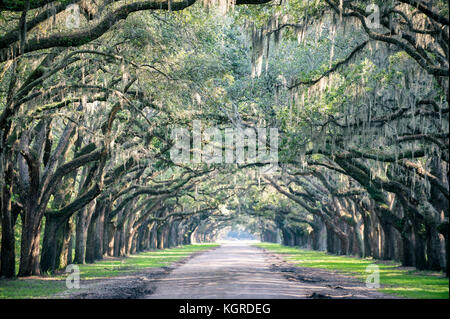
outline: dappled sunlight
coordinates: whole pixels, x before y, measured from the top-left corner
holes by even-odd
[[[326,281],[320,280],[316,282],[290,279],[281,272],[274,270],[271,258],[264,251],[245,244],[230,243],[208,253],[198,256],[175,270],[167,277],[160,280],[159,285],[154,294],[147,296],[149,298],[179,298],[183,299],[222,298],[260,298],[265,299],[288,298],[307,298],[315,293],[332,294],[333,298],[368,298],[368,296],[383,297],[360,283],[351,281],[342,283],[345,287],[342,291],[333,289]]]
[[[157,250],[146,252],[115,260],[103,260],[93,264],[80,265],[80,271],[82,278],[86,280],[119,275],[150,267],[162,267],[170,264],[188,256],[192,253],[215,247],[215,245],[194,245],[190,246],[186,246],[161,250]]]
[[[69,298],[320,298],[449,298],[448,283],[449,157],[449,6],[446,0],[238,0],[20,0],[0,1],[0,298],[36,298],[60,293]]]
[[[448,298],[449,294],[449,280],[443,273],[426,271],[412,270],[403,269],[398,262],[391,261],[388,263],[382,262],[372,259],[362,259],[346,256],[338,256],[326,254],[326,253],[290,247],[289,248],[276,244],[271,244],[263,243],[257,245],[274,252],[282,252],[285,260],[299,267],[317,268],[335,271],[339,273],[351,275],[364,281],[367,275],[366,270],[367,266],[375,263],[379,268],[380,276],[381,291],[407,297],[416,298]]]
[[[170,266],[174,262],[178,261],[196,252],[206,250],[218,246],[213,244],[207,244],[205,245],[192,245],[160,250],[149,251],[121,258],[108,258],[92,264],[87,264],[77,265],[80,270],[80,279],[84,282],[114,277],[125,276],[131,275],[142,269]],[[66,289],[65,278],[69,275],[64,272],[59,273],[51,276],[38,277],[36,276],[11,280],[2,280],[0,286],[0,298],[33,298],[45,295],[51,295],[62,292]]]

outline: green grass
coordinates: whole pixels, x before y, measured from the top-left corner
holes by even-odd
[[[42,279],[34,277],[33,279],[27,278],[10,279],[6,279],[0,280],[0,299],[8,298],[12,299],[35,298],[49,296],[64,291],[66,288],[65,281],[55,277],[50,279],[46,278],[42,278]]]
[[[195,245],[189,245],[175,248],[151,251],[129,256],[129,257],[121,259],[108,259],[97,262],[93,264],[80,265],[80,277],[84,279],[96,279],[104,277],[108,277],[122,275],[127,273],[134,272],[140,269],[151,267],[161,267],[169,265],[173,262],[175,262],[196,252],[219,246],[215,244],[197,244]]]
[[[367,275],[366,270],[367,266],[375,263],[379,267],[380,273],[380,283],[381,287],[379,291],[390,294],[410,298],[439,299],[449,299],[449,279],[442,273],[413,270],[401,268],[399,262],[382,262],[369,258],[359,258],[344,256],[331,255],[323,252],[301,249],[294,247],[288,247],[277,244],[269,243],[260,243],[255,245],[283,255],[285,259],[297,266],[304,267],[327,269],[354,276],[364,281]]]
[[[81,280],[90,280],[118,276],[134,272],[144,268],[169,266],[172,263],[180,260],[196,252],[213,248],[219,246],[215,244],[196,244],[161,250],[156,250],[137,254],[124,258],[109,258],[92,264],[78,265],[80,268],[80,276]],[[38,277],[7,279],[0,280],[0,299],[7,298],[34,298],[49,297],[57,293],[63,292],[66,288],[65,279],[67,274],[63,273],[57,275]]]

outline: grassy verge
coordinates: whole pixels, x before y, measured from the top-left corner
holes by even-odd
[[[434,299],[449,298],[449,280],[441,273],[414,270],[402,268],[397,262],[382,263],[370,258],[365,259],[352,257],[331,255],[323,252],[301,249],[294,247],[288,247],[277,244],[267,243],[260,243],[255,245],[266,249],[272,252],[284,255],[285,260],[294,264],[295,266],[328,269],[357,277],[364,281],[367,275],[366,270],[367,266],[375,263],[379,266],[381,287],[378,291],[410,298],[421,298]]]
[[[79,265],[80,269],[80,278],[83,280],[90,280],[118,276],[137,271],[144,268],[169,266],[172,263],[180,260],[194,253],[212,248],[219,245],[214,244],[195,244],[174,248],[145,252],[137,254],[124,258],[113,258],[107,259],[91,264]],[[52,295],[66,290],[65,278],[67,274],[63,273],[61,274],[38,277],[20,278],[8,280],[0,280],[0,298],[31,298],[48,297]]]

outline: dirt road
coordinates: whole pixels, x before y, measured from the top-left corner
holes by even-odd
[[[292,267],[280,258],[248,244],[237,243],[235,244],[226,244],[216,249],[199,255],[173,270],[169,275],[158,281],[155,291],[148,295],[144,295],[143,298],[192,299],[217,298],[232,299],[256,298],[260,299],[297,298],[393,298],[365,287],[365,284],[353,278],[317,269]]]
[[[137,272],[118,277],[114,277],[96,280],[82,280],[81,289],[67,291],[56,296],[57,298],[108,299],[219,299],[270,299],[311,298],[316,299],[347,298],[394,298],[371,289],[366,288],[364,283],[352,277],[341,275],[327,270],[319,269],[296,267],[284,261],[282,257],[267,252],[248,243],[239,242],[222,244],[219,248],[195,254],[168,267],[156,268],[147,268]]]

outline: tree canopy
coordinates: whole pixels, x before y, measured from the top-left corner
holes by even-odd
[[[448,60],[449,25],[447,1],[394,0],[385,1],[341,0],[168,0],[95,0],[36,0],[8,1],[0,2],[0,100],[1,276],[15,277],[17,258],[19,276],[36,275],[75,263],[91,262],[106,256],[123,256],[142,250],[216,239],[221,229],[243,225],[266,241],[282,240],[285,245],[298,245],[345,255],[401,260],[404,266],[448,271],[449,153]],[[176,141],[173,131],[180,126],[192,131],[197,120],[203,128],[215,127],[222,133],[227,129],[278,129],[278,170],[264,173],[265,162],[232,163],[176,162],[169,154]]]

